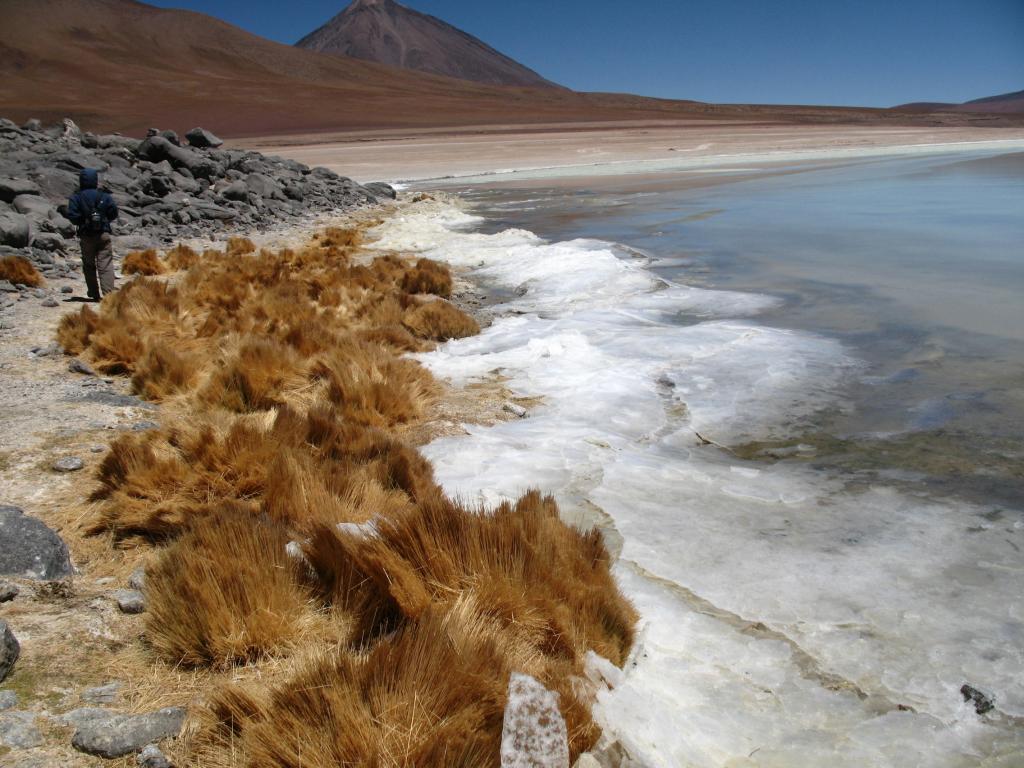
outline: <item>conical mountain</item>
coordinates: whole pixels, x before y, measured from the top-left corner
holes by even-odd
[[[398,67],[492,85],[507,85],[531,87],[559,87],[525,66],[497,51],[478,39],[432,16],[421,13],[392,0],[355,0],[351,5],[324,25],[297,42],[299,47],[325,53],[339,54]]]

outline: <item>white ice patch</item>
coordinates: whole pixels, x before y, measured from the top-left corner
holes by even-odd
[[[602,696],[596,715],[605,732],[621,740],[645,766],[968,766],[1023,753],[1024,737],[1008,717],[1024,718],[1024,571],[1020,555],[1024,534],[1017,514],[990,526],[979,508],[913,498],[883,487],[847,491],[841,478],[813,470],[745,463],[700,442],[695,433],[722,445],[797,434],[823,409],[841,407],[843,383],[857,365],[833,339],[761,326],[746,318],[775,305],[772,298],[667,284],[643,269],[646,261],[600,241],[549,243],[524,230],[487,235],[468,231],[480,221],[453,208],[424,208],[423,212],[381,226],[382,247],[420,253],[471,268],[473,277],[518,293],[502,316],[478,336],[450,343],[420,358],[435,374],[459,384],[496,376],[517,395],[542,398],[525,419],[468,428],[468,436],[438,440],[425,449],[446,491],[488,505],[535,487],[555,493],[567,515],[596,506],[606,512],[624,539],[619,579],[649,623],[640,648],[617,687]],[[967,682],[996,698],[997,716],[985,722],[964,702],[958,690]]]

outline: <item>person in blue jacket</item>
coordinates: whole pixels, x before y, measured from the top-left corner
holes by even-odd
[[[69,199],[68,218],[78,229],[83,268],[89,299],[99,302],[101,295],[107,295],[115,290],[111,222],[118,218],[118,207],[110,194],[99,189],[99,175],[96,170],[86,168],[80,172],[80,190]]]

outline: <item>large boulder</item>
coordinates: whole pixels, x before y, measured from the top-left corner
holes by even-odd
[[[48,252],[65,252],[66,248],[65,236],[55,233],[39,232],[34,235],[32,241],[32,247]]]
[[[263,198],[271,198],[281,200],[286,199],[283,191],[281,187],[274,179],[267,175],[258,173],[251,173],[245,179],[245,184],[250,192],[252,192]]]
[[[16,248],[23,248],[29,246],[31,239],[31,228],[29,219],[24,215],[17,213],[6,212],[0,214],[0,244]]]
[[[61,538],[41,521],[25,514],[19,508],[3,505],[0,509],[0,575],[13,576],[46,581],[63,579],[71,576],[73,571],[67,547]]]
[[[383,198],[396,199],[397,195],[396,190],[391,186],[383,182],[372,182],[363,185],[366,190],[376,198]]]
[[[148,745],[170,737],[176,737],[180,732],[187,712],[181,707],[169,707],[149,714],[130,716],[99,709],[79,710],[81,716],[72,718],[73,712],[64,717],[78,726],[72,740],[72,746],[79,751],[104,758],[111,759],[138,752]]]
[[[212,179],[222,175],[224,169],[212,159],[190,149],[175,145],[162,136],[151,136],[139,144],[138,155],[143,158],[152,162],[169,161],[174,168],[186,168],[194,177]]]
[[[223,145],[223,141],[211,132],[199,127],[197,127],[186,133],[186,139],[191,146],[198,148],[216,148]]]
[[[10,673],[14,666],[20,654],[20,646],[17,640],[5,621],[0,618],[0,682],[4,681]]]
[[[50,213],[53,209],[49,201],[44,198],[34,195],[21,195],[13,200],[13,208],[18,213],[28,215],[35,214],[43,218],[50,218]]]
[[[240,202],[248,202],[249,188],[245,181],[239,180],[233,182],[222,189],[221,194],[225,199]]]
[[[47,165],[32,172],[32,178],[36,182],[41,193],[51,200],[66,200],[79,189],[79,181],[77,173],[69,170],[65,170]]]
[[[15,198],[21,195],[40,195],[40,190],[39,186],[31,181],[25,179],[7,178],[0,178],[0,201],[7,203],[13,202]]]

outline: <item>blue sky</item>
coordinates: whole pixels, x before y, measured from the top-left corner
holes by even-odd
[[[738,102],[888,106],[909,101],[959,101],[1024,89],[1024,0],[512,0],[407,0],[406,5],[449,21],[553,80],[578,90],[631,92],[645,95],[719,102]],[[309,0],[286,3],[273,0],[149,0],[156,6],[186,8],[207,13],[279,42],[292,43],[347,6],[347,0]]]

